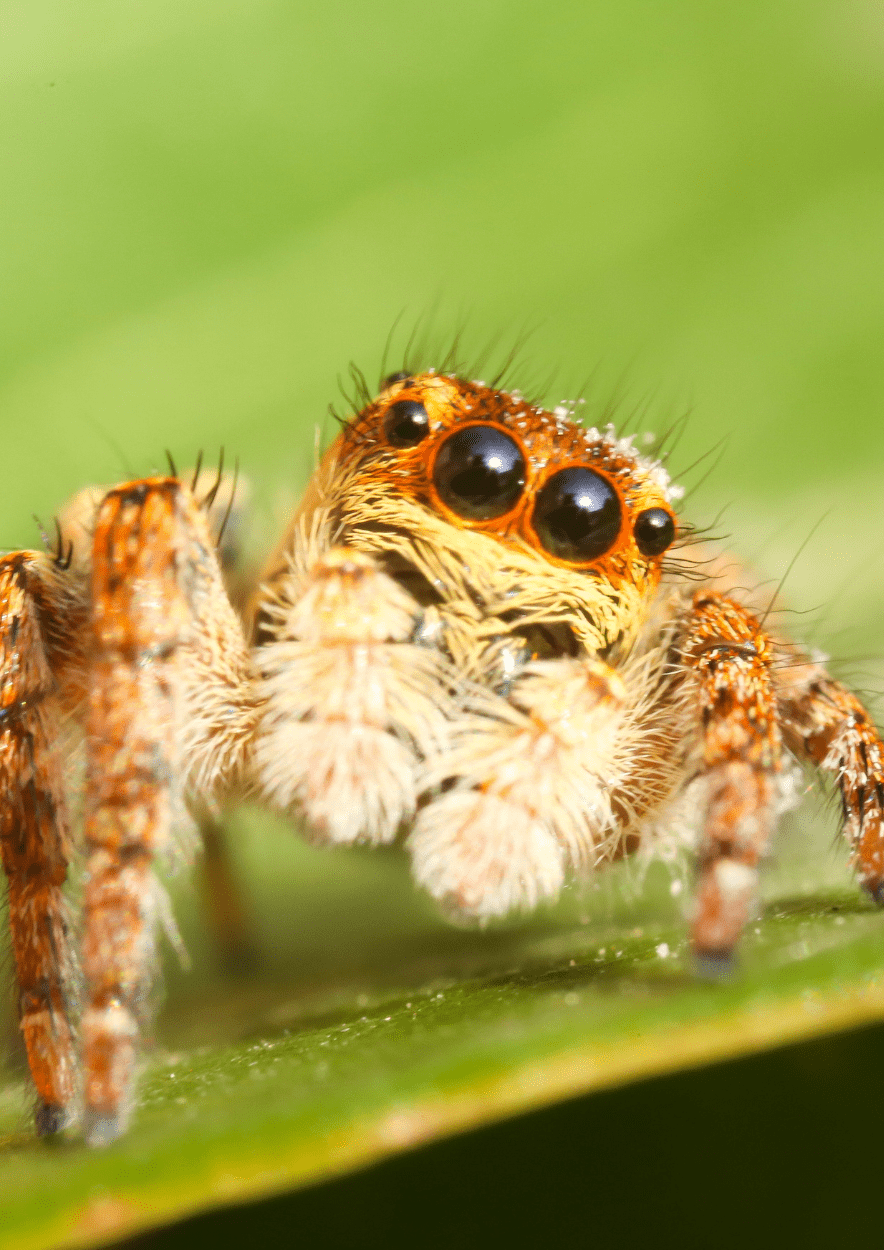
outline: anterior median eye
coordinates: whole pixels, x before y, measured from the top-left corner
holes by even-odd
[[[424,439],[429,432],[429,423],[426,409],[420,402],[412,400],[401,400],[391,406],[385,415],[383,425],[385,436],[392,445],[398,447],[406,447],[415,445]]]
[[[634,535],[640,551],[647,556],[656,556],[662,554],[674,541],[676,530],[675,521],[669,512],[661,508],[651,508],[640,513],[636,519],[634,527]]]
[[[622,513],[618,495],[608,480],[592,470],[577,465],[553,474],[538,493],[533,512],[532,523],[538,538],[547,551],[561,559],[584,562],[599,558],[614,544],[620,532]]]
[[[518,500],[525,483],[525,461],[519,445],[505,432],[493,426],[476,425],[463,428],[450,435],[441,446],[435,460],[433,479],[440,498],[453,511],[466,519],[485,520],[501,516],[510,510]]]

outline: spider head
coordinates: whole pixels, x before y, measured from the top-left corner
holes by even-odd
[[[577,404],[545,410],[520,395],[433,371],[391,376],[378,396],[354,416],[328,450],[298,515],[298,526],[316,525],[318,513],[330,528],[331,541],[366,551],[424,607],[436,606],[445,615],[449,650],[473,654],[492,638],[518,633],[531,655],[601,653],[631,646],[650,610],[661,577],[665,552],[678,535],[668,477],[660,465],[636,452],[629,438],[618,438],[612,427],[588,429],[573,418]]]

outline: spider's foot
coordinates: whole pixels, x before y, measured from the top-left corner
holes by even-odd
[[[91,1109],[85,1112],[83,1135],[87,1144],[94,1147],[101,1147],[109,1145],[125,1132],[127,1125],[127,1121],[121,1114]]]
[[[880,879],[870,879],[862,882],[863,888],[876,905],[880,907],[884,907],[884,880]]]
[[[38,1136],[45,1137],[56,1135],[72,1124],[74,1117],[69,1108],[58,1104],[40,1103],[35,1112],[35,1129]]]
[[[735,970],[735,960],[731,951],[696,951],[694,955],[694,967],[697,978],[706,982],[719,983],[725,982],[731,979]]]

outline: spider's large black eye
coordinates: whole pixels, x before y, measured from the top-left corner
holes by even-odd
[[[574,465],[553,474],[537,495],[532,518],[535,532],[546,550],[561,559],[584,562],[598,558],[606,552],[617,539],[621,526],[621,505],[616,492],[608,480],[590,469]]]
[[[384,417],[383,428],[387,439],[393,446],[400,447],[414,446],[425,438],[429,432],[429,422],[425,407],[419,402],[412,400],[401,400],[391,406]]]
[[[659,556],[673,543],[676,531],[675,521],[669,512],[661,508],[652,508],[639,513],[634,525],[634,535],[640,551],[647,556]]]
[[[450,435],[438,450],[433,472],[434,483],[442,501],[457,514],[469,520],[486,520],[501,516],[510,510],[518,499],[525,484],[525,461],[518,444],[505,432],[493,426],[476,425],[464,428]]]

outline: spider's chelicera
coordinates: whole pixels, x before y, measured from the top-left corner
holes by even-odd
[[[877,901],[884,895],[884,764],[880,735],[860,702],[799,647],[773,630],[684,541],[673,512],[677,494],[662,467],[612,430],[584,429],[566,406],[549,412],[518,395],[431,371],[393,374],[329,447],[283,539],[242,611],[234,610],[217,551],[216,494],[202,475],[154,477],[80,495],[63,516],[57,552],[14,552],[0,559],[0,833],[21,1017],[42,1134],[57,1132],[83,1107],[83,1132],[94,1144],[111,1140],[126,1126],[151,963],[155,860],[169,849],[185,805],[205,810],[246,794],[296,816],[317,840],[341,844],[405,841],[416,881],[448,912],[485,921],[556,897],[570,873],[587,872],[653,841],[687,813],[696,825],[697,875],[691,934],[698,966],[716,968],[729,958],[755,902],[758,864],[770,841],[795,758],[833,776],[840,791],[850,854],[862,884]],[[74,953],[62,892],[73,845],[85,858],[81,951]],[[72,804],[64,762],[80,742],[85,756],[82,803]],[[81,1012],[72,1004],[78,958],[85,989]],[[70,811],[82,807],[82,827],[74,831]]]

